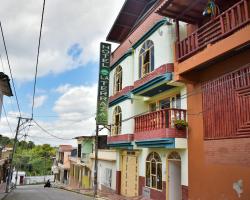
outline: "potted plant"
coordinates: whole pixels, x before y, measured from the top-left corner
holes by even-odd
[[[175,120],[174,123],[176,129],[181,130],[185,130],[188,125],[188,123],[184,120]]]

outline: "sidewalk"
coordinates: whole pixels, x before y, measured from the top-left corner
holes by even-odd
[[[149,200],[141,196],[139,197],[135,197],[131,198],[127,197],[123,197],[123,196],[112,193],[102,191],[98,190],[98,195],[97,199],[104,200]],[[54,183],[55,187],[59,187],[58,188],[67,190],[82,194],[88,196],[92,196],[93,198],[93,193],[94,193],[92,189],[91,190],[87,190],[76,188],[72,188],[66,185],[58,183]]]
[[[1,184],[0,185],[0,200],[2,200],[7,194],[6,192],[5,194],[6,184],[7,183],[3,183]]]

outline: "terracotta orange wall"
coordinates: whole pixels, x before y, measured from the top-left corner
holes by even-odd
[[[210,80],[219,76],[227,72],[231,71],[240,67],[247,63],[250,63],[250,50],[245,50],[244,52],[219,63],[214,64],[207,68],[199,72],[190,72],[184,76],[186,80],[193,81],[193,83],[187,85],[188,93],[194,93],[187,98],[188,107],[189,137],[189,200],[234,200],[239,199],[236,193],[233,189],[233,183],[239,180],[243,180],[243,192],[240,200],[250,200],[250,138],[237,139],[217,140],[204,141],[203,136],[203,117],[201,112],[202,110],[202,94],[200,91],[200,83],[204,80]]]

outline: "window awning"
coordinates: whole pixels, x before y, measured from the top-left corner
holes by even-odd
[[[138,23],[141,18],[154,4],[157,0],[126,0],[112,27],[106,39],[108,41],[112,42],[121,43],[129,34],[133,29],[136,24]]]

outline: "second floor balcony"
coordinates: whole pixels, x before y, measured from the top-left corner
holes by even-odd
[[[149,141],[153,146],[153,142],[154,140],[157,145],[162,142],[162,140],[172,138],[170,139],[177,138],[186,138],[186,127],[178,127],[176,123],[178,121],[186,122],[186,110],[180,109],[170,108],[168,109],[164,109],[152,112],[142,115],[135,117],[135,128],[134,139],[136,142],[141,141]]]

